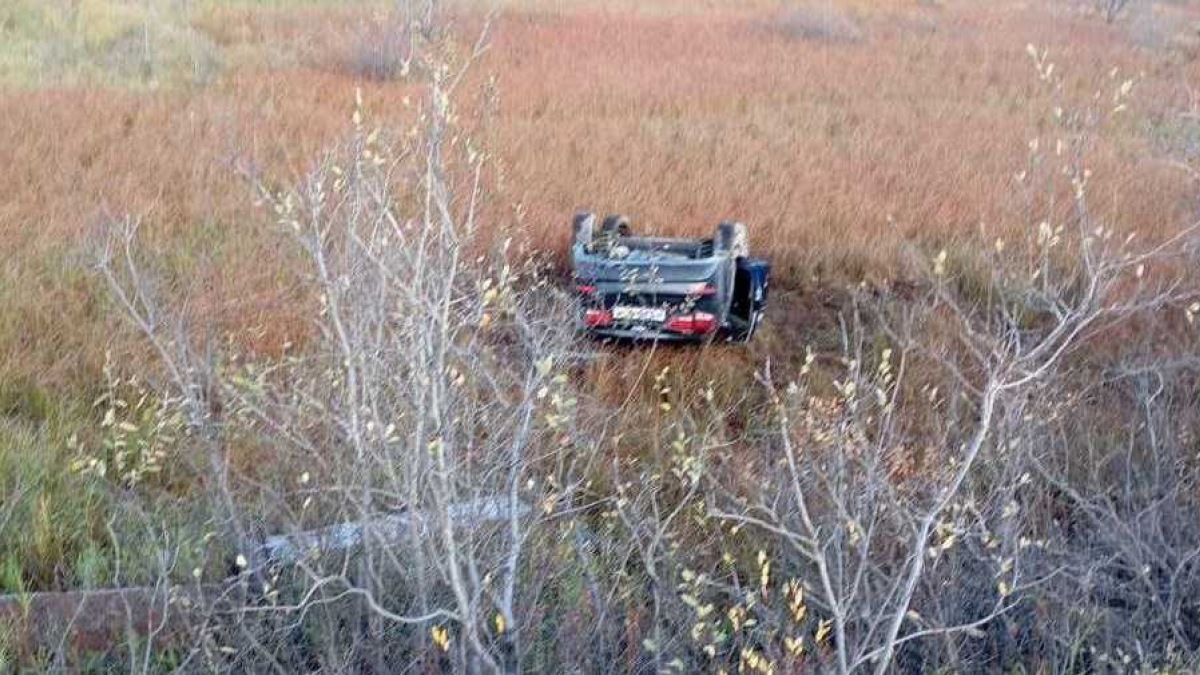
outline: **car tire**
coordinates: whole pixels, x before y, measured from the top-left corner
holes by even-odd
[[[726,341],[746,343],[751,341],[758,329],[764,312],[760,310],[752,313],[749,325],[730,326],[726,331]]]
[[[601,228],[601,232],[606,238],[627,237],[631,235],[631,227],[629,218],[627,216],[618,214],[610,214],[604,218]]]
[[[593,241],[596,221],[596,215],[593,213],[581,211],[575,214],[572,220],[573,239],[573,243],[582,245],[586,248],[591,246]]]
[[[743,223],[731,221],[723,221],[718,225],[715,241],[715,248],[718,254],[727,254],[732,258],[746,257],[748,253],[748,236],[746,227]]]

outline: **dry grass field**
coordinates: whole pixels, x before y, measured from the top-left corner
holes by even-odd
[[[912,273],[909,249],[967,260],[998,238],[1017,238],[1031,226],[1029,208],[1014,180],[1056,105],[1080,103],[1128,78],[1136,82],[1128,110],[1108,122],[1089,158],[1096,207],[1115,228],[1151,239],[1167,237],[1197,216],[1195,178],[1171,163],[1194,161],[1174,120],[1195,103],[1200,80],[1200,6],[1136,1],[1123,20],[1108,25],[1087,3],[1068,0],[815,0],[808,2],[505,0],[499,4],[487,52],[462,86],[463,123],[490,154],[486,224],[562,264],[570,214],[580,207],[632,214],[636,228],[674,234],[706,232],[726,216],[749,222],[753,249],[773,260],[777,298],[764,339],[747,350],[713,356],[669,349],[648,366],[641,357],[615,358],[591,370],[594,392],[619,405],[630,382],[669,363],[679,374],[705,369],[732,401],[748,380],[746,365],[768,358],[796,365],[806,344],[828,345],[835,338],[838,289],[863,283],[884,289]],[[66,588],[100,579],[114,497],[69,471],[74,444],[96,423],[106,354],[126,372],[150,375],[145,346],[121,320],[86,265],[86,251],[105,215],[135,213],[145,217],[143,233],[173,296],[188,298],[190,313],[245,349],[273,352],[307,334],[292,261],[279,245],[272,219],[233,167],[250,163],[278,176],[299,175],[318,152],[345,133],[358,89],[372,124],[403,130],[415,122],[416,85],[395,71],[379,44],[389,22],[387,3],[306,0],[157,2],[18,0],[0,8],[0,295],[0,489],[17,496],[9,523],[0,507],[0,591]],[[1026,46],[1033,44],[1065,73],[1063,91],[1053,93],[1040,81]],[[466,35],[482,24],[484,2],[461,0],[447,10]],[[189,528],[186,508],[172,515]]]
[[[856,26],[853,40],[806,35],[796,24],[808,21],[798,9],[694,9],[690,3],[658,3],[653,11],[542,3],[506,5],[496,21],[494,43],[476,76],[495,78],[498,96],[478,125],[496,160],[495,222],[512,226],[515,207],[528,241],[557,254],[562,249],[564,216],[580,206],[629,212],[647,228],[671,233],[707,231],[720,217],[735,216],[753,223],[755,248],[771,256],[787,289],[844,280],[880,282],[897,274],[897,245],[914,239],[935,248],[995,237],[1026,223],[1012,178],[1053,102],[1035,76],[1025,45],[1045,47],[1069,74],[1069,100],[1089,96],[1113,71],[1139,78],[1135,106],[1142,112],[1184,105],[1200,71],[1178,46],[1138,47],[1125,26],[1108,26],[1069,3],[932,3],[898,2],[813,5]],[[97,372],[105,319],[66,260],[100,213],[145,213],[159,242],[200,297],[237,301],[247,325],[271,324],[287,309],[274,293],[273,244],[229,162],[239,157],[296,172],[345,127],[355,88],[362,87],[371,113],[384,126],[411,123],[410,87],[401,80],[364,80],[359,62],[380,8],[211,3],[198,10],[191,24],[227,57],[205,85],[184,78],[103,84],[56,73],[5,83],[0,108],[5,132],[0,241],[8,254],[4,271],[5,315],[0,336],[3,371],[55,385]],[[1094,167],[1115,223],[1150,234],[1168,229],[1190,209],[1187,175],[1160,162],[1146,116],[1134,115],[1097,150]]]

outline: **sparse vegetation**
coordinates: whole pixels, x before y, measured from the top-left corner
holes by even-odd
[[[854,42],[862,39],[862,29],[850,14],[828,7],[800,7],[784,10],[771,20],[769,25],[774,31],[783,36],[792,39],[822,40],[836,42]]]
[[[1107,23],[1113,23],[1118,17],[1130,4],[1131,0],[1099,0],[1098,5]]]
[[[146,85],[175,81],[204,82],[212,77],[218,65],[216,47],[209,38],[189,24],[190,5],[156,0],[137,2],[118,0],[95,0],[57,1],[13,0],[0,9],[0,34],[4,37],[0,51],[0,76],[6,80],[31,83],[54,82],[113,82]]]
[[[0,123],[3,130],[0,219],[0,596],[0,668],[45,672],[744,672],[1186,672],[1200,665],[1200,535],[1196,513],[1200,293],[1194,97],[1197,62],[1051,4],[840,0],[782,9],[770,2],[702,12],[673,0],[609,7],[510,0],[491,18],[473,3],[134,2],[9,3],[0,12]],[[709,232],[714,214],[744,217],[775,269],[771,319],[753,347],[630,348],[579,341],[561,276],[568,217],[582,203],[621,206],[668,235]],[[103,640],[53,612],[85,607],[75,599],[109,587],[135,587],[105,599]],[[938,31],[912,30],[936,10]]]

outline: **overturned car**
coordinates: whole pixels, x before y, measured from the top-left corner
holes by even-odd
[[[763,318],[768,292],[769,263],[765,260],[749,257],[746,227],[743,223],[721,222],[712,238],[674,238],[634,235],[628,217],[613,214],[599,221],[594,213],[580,212],[574,216],[570,261],[580,302],[579,321],[584,328],[598,336],[631,339],[698,341],[716,339],[746,341],[753,337]]]

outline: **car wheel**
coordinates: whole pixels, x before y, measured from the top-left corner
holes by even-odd
[[[601,233],[607,238],[626,237],[631,235],[631,227],[629,218],[627,216],[618,214],[610,214],[604,218],[601,228]]]
[[[596,217],[594,213],[586,212],[581,212],[575,214],[572,220],[573,240],[574,244],[580,244],[586,247],[590,247],[593,241]]]
[[[747,257],[748,253],[748,237],[746,226],[742,223],[730,221],[722,221],[718,226],[715,241],[715,248],[720,253],[728,253],[731,258]]]
[[[726,341],[746,343],[751,341],[757,331],[762,319],[763,311],[752,312],[749,323],[740,323],[735,326],[730,326],[726,331]]]

